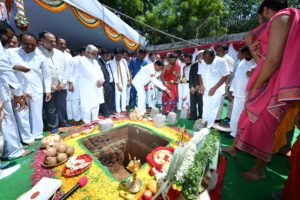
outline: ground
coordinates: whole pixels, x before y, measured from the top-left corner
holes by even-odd
[[[254,157],[242,152],[238,152],[237,158],[233,158],[226,155],[227,159],[227,164],[225,176],[222,189],[222,200],[265,200],[272,199],[272,193],[276,191],[280,191],[283,187],[284,182],[286,181],[289,169],[289,158],[281,155],[276,155],[272,157],[272,162],[267,165],[266,174],[266,179],[256,182],[250,182],[243,179],[239,174],[243,172],[249,170],[254,163]],[[5,178],[0,181],[0,189],[1,199],[6,200],[12,200],[16,199],[31,188],[31,175],[34,170],[30,167],[33,162],[33,154],[32,154],[24,158],[20,158],[12,161],[12,165],[17,164],[21,164],[21,168],[17,172],[10,176]],[[185,123],[187,129],[192,129],[194,121],[184,120],[180,120],[178,124],[182,127]],[[228,138],[223,134],[221,134],[221,142],[223,146],[232,144],[233,139]],[[295,130],[294,140],[299,134],[299,130]],[[38,148],[38,145],[36,145],[30,149]]]

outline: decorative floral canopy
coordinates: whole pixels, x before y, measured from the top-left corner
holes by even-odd
[[[26,14],[30,23],[29,30],[31,32],[37,33],[46,30],[52,32],[58,36],[66,39],[70,48],[80,48],[80,47],[90,43],[97,44],[104,48],[111,49],[118,47],[120,48],[124,48],[124,46],[131,51],[135,50],[140,46],[144,46],[145,42],[145,38],[120,19],[120,18],[103,6],[96,0],[87,0],[83,1],[79,0],[26,0],[24,3]]]

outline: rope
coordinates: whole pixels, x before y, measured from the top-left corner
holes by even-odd
[[[141,24],[146,27],[162,34],[178,40],[188,43],[198,46],[199,44],[192,42],[176,36],[170,34],[155,28],[156,27],[153,27],[149,25],[135,19],[134,18],[127,15],[117,10],[106,5],[102,3],[103,5],[104,6],[110,10],[111,10],[117,13],[134,21]],[[202,26],[205,23],[210,16],[203,22]]]

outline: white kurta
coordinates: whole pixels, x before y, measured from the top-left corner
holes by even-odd
[[[212,64],[206,64],[205,62],[201,62],[199,66],[198,74],[201,75],[203,82],[204,87],[203,104],[203,121],[207,121],[209,129],[213,125],[217,115],[220,104],[221,98],[223,97],[221,96],[225,94],[225,83],[218,88],[213,96],[209,96],[209,92],[211,88],[212,88],[225,76],[229,75],[229,69],[227,64],[224,58],[219,58],[221,57],[216,56]]]
[[[29,100],[29,107],[19,112],[16,112],[16,117],[20,134],[24,143],[28,144],[34,142],[34,139],[43,136],[43,118],[42,114],[43,106],[43,93],[51,93],[51,75],[49,65],[43,56],[36,53],[36,51],[28,54],[21,48],[8,50],[13,65],[20,65],[25,66],[31,69],[29,72],[15,72],[17,78],[21,85],[24,92],[28,94],[31,98]]]
[[[97,81],[102,80],[104,83],[104,76],[98,63],[96,59],[91,59],[85,56],[80,57],[78,63],[76,67],[78,71],[78,82],[77,84],[79,88],[80,101],[80,105],[81,109],[82,119],[85,123],[89,123],[98,119],[99,108],[100,104],[104,103],[104,98],[103,89],[102,85],[100,88],[96,86]]]
[[[11,68],[11,64],[8,56],[4,50],[1,43],[0,41],[0,95],[0,99],[3,103],[4,120],[2,122],[1,126],[2,132],[4,139],[4,150],[1,158],[8,158],[12,159],[20,156],[24,151],[21,144],[19,135],[12,107],[11,98],[12,96],[10,91],[9,86],[10,85],[14,87],[18,93],[17,95],[22,95],[23,93],[17,79],[14,74]]]
[[[115,82],[116,85],[115,90],[115,102],[117,114],[118,113],[126,111],[127,97],[127,90],[128,86],[127,85],[130,78],[129,71],[128,67],[127,62],[125,59],[121,59],[119,63],[119,65],[115,58],[111,63],[111,67],[112,69]],[[122,89],[122,92],[120,92],[118,88],[118,84],[121,85]]]
[[[137,90],[138,102],[138,109],[140,110],[141,114],[145,114],[146,112],[146,93],[144,87],[151,82],[157,87],[163,90],[167,89],[166,88],[162,83],[162,82],[157,79],[155,75],[156,73],[156,71],[153,63],[151,63],[141,68],[141,69],[136,75],[133,80],[132,83],[136,89]]]
[[[184,109],[185,110],[189,110],[190,108],[190,96],[189,83],[180,83],[181,87],[178,88],[182,90],[178,92],[182,93],[181,94],[181,99],[179,96],[179,102],[180,110]],[[191,65],[187,66],[184,66],[183,71],[183,73],[180,80],[182,80],[184,78],[188,81],[189,81],[189,77],[191,66]]]
[[[247,72],[252,70],[252,69],[256,67],[256,63],[252,60],[247,62],[244,58],[239,64],[234,76],[230,89],[233,93],[234,99],[230,125],[231,129],[231,136],[235,137],[237,133],[238,123],[241,114],[245,106],[245,101],[247,94],[246,88],[249,80],[249,77],[247,76]]]
[[[183,85],[184,84],[180,83],[178,85],[178,104],[177,106],[178,110],[181,110],[182,106],[183,92]],[[181,62],[178,58],[178,62],[180,67],[180,80],[182,79],[183,75],[183,68],[185,67],[185,63]]]

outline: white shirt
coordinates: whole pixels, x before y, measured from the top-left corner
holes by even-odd
[[[106,62],[106,66],[108,73],[109,71],[110,83],[114,82],[113,72],[112,69],[111,65],[111,61],[107,61],[109,62]]]
[[[254,60],[246,61],[248,60],[243,59],[240,63],[236,71],[233,79],[231,84],[230,91],[234,92],[233,93],[233,96],[237,97],[244,98],[247,96],[247,92],[246,89],[249,79],[248,75],[247,77],[247,72],[250,71],[256,67],[256,64]]]
[[[181,80],[183,79],[183,74],[184,76],[187,81],[189,81],[189,77],[191,66],[192,64],[188,66],[184,66],[183,69],[183,73],[181,77],[182,77]]]
[[[65,51],[63,53],[65,57],[65,77],[64,79],[68,81],[66,82],[71,82],[73,73],[74,71],[74,66],[72,62],[73,60],[73,58],[71,54]]]
[[[14,65],[19,65],[27,67],[31,69],[30,71],[25,73],[17,71],[15,73],[18,80],[21,85],[24,92],[30,95],[46,93],[51,93],[51,75],[49,65],[44,56],[39,55],[36,51],[32,52],[28,54],[21,48],[16,48],[14,49],[10,49],[7,51],[11,59],[11,63]]]
[[[166,88],[162,83],[162,82],[157,79],[156,76],[156,71],[153,63],[151,63],[147,65],[141,68],[141,69],[136,75],[132,81],[132,84],[135,86],[139,85],[144,87],[146,85],[151,81],[155,86],[163,90],[167,89]]]
[[[233,73],[234,67],[234,59],[230,56],[228,55],[230,54],[227,54],[222,57],[225,59],[231,73],[232,71]]]
[[[198,74],[201,75],[203,81],[204,89],[204,95],[208,95],[210,89],[214,87],[223,77],[228,75],[230,74],[228,66],[224,58],[223,58],[216,56],[214,60],[211,64],[207,64],[203,61],[199,66]],[[225,92],[225,83],[223,83],[217,90],[215,94],[216,95],[223,95]]]
[[[66,61],[64,53],[54,48],[52,51],[49,51],[42,46],[41,46],[37,49],[37,53],[41,55],[45,56],[49,64],[51,73],[52,81],[52,85],[56,85],[61,83],[65,84],[68,82],[65,70],[66,70],[65,64],[66,66]]]
[[[14,88],[13,93],[18,96],[21,96],[23,93],[21,86],[18,81],[12,69],[12,65],[10,61],[9,57],[6,51],[3,47],[0,41],[0,98],[3,102],[9,100],[11,100],[12,97],[10,87],[9,89],[9,85],[13,87]]]
[[[118,67],[116,59],[115,59],[111,61],[111,66],[113,73],[114,79],[116,84],[122,84],[120,85],[127,84],[127,82],[130,78],[130,73],[128,67],[127,61],[125,59],[121,59],[119,62],[120,71],[118,73]],[[118,82],[121,81],[121,83]]]
[[[180,67],[180,81],[182,79],[183,73],[183,69],[185,65],[184,61],[183,63],[179,58],[177,61]]]

